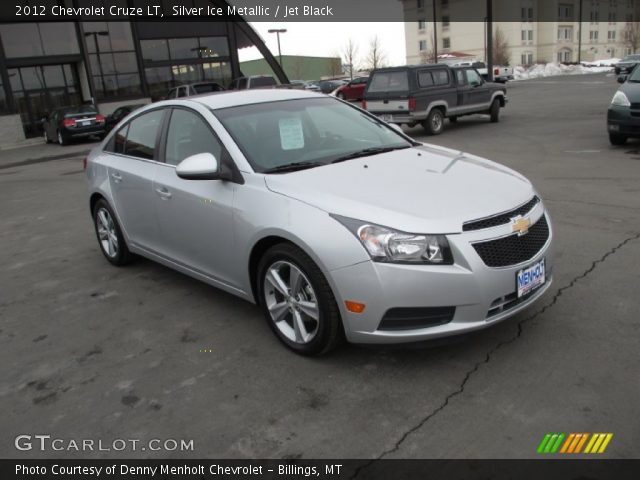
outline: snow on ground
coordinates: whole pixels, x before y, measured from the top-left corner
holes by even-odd
[[[514,80],[526,80],[535,78],[548,77],[562,75],[570,75],[596,73],[609,72],[613,71],[613,64],[618,62],[620,59],[610,59],[606,60],[598,61],[589,64],[573,65],[565,65],[557,63],[538,64],[527,68],[519,66],[514,67]]]

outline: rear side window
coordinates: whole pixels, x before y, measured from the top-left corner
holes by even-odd
[[[444,85],[448,85],[450,82],[449,76],[449,72],[446,70],[433,70],[432,73],[434,84],[440,86]]]
[[[155,147],[157,135],[164,115],[164,110],[155,110],[135,118],[129,125],[124,154],[145,159],[155,159]]]
[[[456,76],[458,85],[464,85],[465,83],[465,76],[463,71],[461,70],[456,70]]]
[[[398,71],[394,72],[379,72],[374,74],[368,88],[368,92],[404,91],[409,90],[408,81],[408,76],[407,71]]]
[[[422,71],[418,73],[418,83],[421,88],[428,87],[430,87],[434,85],[434,81],[432,75],[430,71]]]

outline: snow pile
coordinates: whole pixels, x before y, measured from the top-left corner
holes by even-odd
[[[538,64],[527,68],[520,66],[514,68],[514,80],[524,80],[536,78],[547,77],[562,75],[570,75],[609,72],[613,70],[613,64],[617,63],[618,59],[611,59],[596,62],[587,65],[583,64],[579,65],[565,65],[557,63]]]

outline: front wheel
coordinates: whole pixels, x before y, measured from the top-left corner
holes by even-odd
[[[500,110],[501,106],[500,104],[500,100],[496,98],[492,103],[490,110],[490,122],[495,123],[499,122]]]
[[[306,253],[294,245],[283,243],[274,246],[266,252],[259,263],[257,281],[259,302],[269,325],[280,340],[296,353],[309,356],[323,354],[333,349],[340,344],[344,337],[341,319],[336,301],[328,282],[318,266]]]
[[[438,135],[443,132],[444,124],[444,115],[442,111],[438,108],[432,109],[427,118],[423,123],[424,127],[428,135]]]
[[[121,266],[131,262],[132,256],[127,247],[124,237],[111,208],[104,199],[100,199],[96,204],[93,211],[93,217],[95,230],[101,250],[107,260],[114,265]]]
[[[616,146],[623,145],[627,142],[627,137],[623,135],[610,133],[609,135],[609,139],[611,144]]]

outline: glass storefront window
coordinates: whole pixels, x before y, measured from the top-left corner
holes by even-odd
[[[154,100],[165,98],[170,88],[174,85],[172,77],[171,68],[169,67],[154,67],[152,68],[145,68],[145,76],[150,96]]]
[[[203,58],[211,57],[228,56],[229,54],[229,47],[227,37],[201,37],[199,41]]]
[[[160,61],[169,59],[169,52],[167,43],[167,39],[159,39],[155,40],[141,40],[141,48],[144,61]]]
[[[80,52],[74,22],[48,22],[46,23],[25,23],[0,25],[0,33],[7,58],[15,58],[52,55],[78,54]]]
[[[168,39],[170,58],[173,59],[198,58],[199,52],[199,46],[196,38],[181,38],[179,39]]]
[[[75,25],[73,22],[65,22],[55,23],[51,23],[40,23],[39,26],[41,38],[45,55],[55,55],[76,54],[80,53]]]
[[[51,66],[43,66],[43,74],[46,79],[47,88],[58,87],[65,87],[65,78],[63,70],[62,65],[55,65]]]

